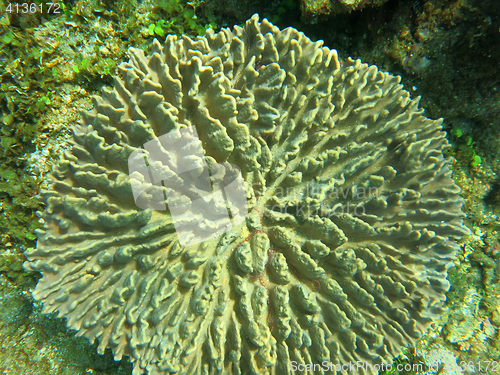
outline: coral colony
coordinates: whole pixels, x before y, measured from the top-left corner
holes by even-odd
[[[420,337],[429,324],[440,316],[449,282],[445,279],[460,238],[469,231],[463,225],[462,201],[448,166],[452,160],[442,155],[449,148],[440,120],[429,120],[395,77],[357,60],[340,61],[335,52],[292,28],[281,30],[255,15],[243,26],[195,38],[168,36],[164,44],[154,41],[150,56],[137,49],[130,49],[130,61],[122,64],[114,88],[94,98],[94,109],[84,113],[81,124],[75,127],[72,152],[65,152],[53,173],[51,188],[41,193],[46,203],[44,230],[38,231],[38,247],[28,252],[25,268],[43,273],[33,295],[43,302],[45,312],[58,311],[79,334],[99,343],[99,353],[111,347],[116,360],[127,354],[134,365],[133,373],[168,374],[289,374],[294,367],[325,362],[334,365],[364,363],[358,373],[374,373]]]

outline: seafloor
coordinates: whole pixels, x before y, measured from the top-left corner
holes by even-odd
[[[242,23],[255,12],[281,27],[294,26],[313,39],[323,39],[328,47],[337,49],[341,58],[352,56],[402,77],[402,82],[413,97],[422,96],[421,105],[430,119],[443,117],[454,157],[454,178],[462,189],[466,222],[472,234],[462,241],[455,267],[449,272],[450,290],[447,296],[448,310],[414,348],[409,348],[395,361],[402,364],[440,363],[437,374],[473,373],[478,360],[500,361],[500,222],[499,218],[500,196],[500,0],[419,0],[359,1],[356,10],[341,5],[344,1],[292,0],[177,0],[111,1],[101,0],[55,1],[50,11],[46,1],[32,1],[28,12],[23,13],[22,7],[2,0],[0,4],[0,109],[1,113],[0,156],[0,374],[131,374],[131,365],[125,360],[114,362],[110,352],[97,356],[95,347],[65,328],[64,320],[41,314],[41,305],[33,301],[30,292],[40,275],[23,271],[24,251],[35,245],[34,229],[41,227],[35,212],[42,208],[36,197],[57,154],[63,148],[80,109],[91,107],[90,97],[111,81],[119,63],[127,58],[127,48],[133,46],[148,49],[153,38],[163,39],[167,33],[198,35],[210,27],[216,29]],[[495,367],[491,367],[478,372],[495,374]]]

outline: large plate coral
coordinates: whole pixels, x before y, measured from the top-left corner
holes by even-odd
[[[109,346],[117,359],[128,354],[134,364],[134,374],[199,373],[288,374],[294,365],[327,362],[335,364],[363,361],[370,365],[386,363],[421,336],[428,325],[439,316],[449,285],[445,277],[457,247],[456,241],[468,232],[463,225],[462,201],[443,153],[448,147],[440,120],[428,120],[400,83],[400,79],[357,60],[339,61],[336,51],[312,41],[293,28],[281,30],[254,15],[245,25],[194,39],[169,35],[163,45],[154,40],[150,55],[131,48],[129,63],[122,63],[115,87],[94,98],[95,106],[75,129],[73,150],[64,154],[53,173],[51,189],[41,193],[46,203],[44,231],[39,231],[37,249],[28,252],[25,267],[43,273],[33,295],[43,301],[45,312],[58,311],[74,329],[91,340],[98,339],[101,354]],[[240,182],[234,194],[243,194],[245,205],[236,207],[220,191],[234,181]],[[180,154],[174,156],[159,140],[169,134],[186,141]],[[200,188],[195,177],[207,172],[211,177],[208,188]],[[169,204],[176,202],[175,208],[190,214],[177,221]],[[149,177],[130,164],[141,159]],[[175,162],[153,157],[152,149],[171,157]],[[181,173],[175,166],[191,164],[193,170]],[[361,373],[374,372],[369,367],[358,369]]]

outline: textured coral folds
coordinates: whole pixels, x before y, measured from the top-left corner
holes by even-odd
[[[204,373],[291,374],[290,362],[309,363],[387,362],[400,353],[401,347],[413,342],[440,313],[447,289],[446,271],[454,258],[457,240],[468,231],[462,225],[461,199],[443,153],[448,147],[440,121],[428,120],[400,84],[400,79],[357,60],[339,61],[336,53],[291,28],[281,30],[255,16],[244,26],[196,38],[168,36],[164,45],[154,40],[150,56],[137,49],[130,49],[130,61],[120,66],[122,78],[116,80],[115,87],[94,98],[94,110],[84,113],[82,123],[75,128],[73,151],[65,153],[53,175],[53,186],[42,194],[46,202],[44,231],[40,231],[37,248],[27,253],[26,268],[43,273],[33,295],[44,302],[45,312],[57,311],[68,320],[68,325],[92,341],[98,339],[100,352],[111,346],[116,359],[128,354],[134,364],[134,374],[200,374]],[[248,211],[245,221],[222,235],[182,248],[178,239],[179,228],[190,228],[192,239],[222,228],[224,214],[237,210],[204,193],[197,177],[210,170],[212,188],[221,190],[235,178],[237,166],[242,175]],[[145,145],[162,149],[172,160],[152,160],[147,167],[164,177],[162,186],[147,183],[138,173],[129,175],[129,157],[139,150],[138,158],[152,154]],[[156,140],[166,133],[190,140],[182,154],[174,155]],[[189,214],[176,223],[171,211],[147,206],[157,193]],[[194,169],[188,174],[179,174],[175,167],[187,162]],[[200,141],[182,131],[194,126]],[[133,187],[145,189],[139,199],[134,200]],[[202,148],[202,157],[192,151]]]

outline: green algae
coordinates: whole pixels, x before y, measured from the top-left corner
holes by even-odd
[[[1,240],[4,246],[6,243],[13,242],[25,246],[34,246],[36,237],[32,234],[34,230],[41,227],[34,213],[40,207],[38,202],[34,196],[38,191],[38,183],[35,178],[24,172],[12,162],[5,162],[0,165],[0,206],[3,214],[0,218],[0,225],[8,230],[3,233],[5,237]]]

